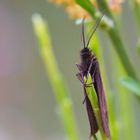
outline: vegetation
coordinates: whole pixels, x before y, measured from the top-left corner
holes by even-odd
[[[95,34],[94,39],[91,41],[90,46],[92,50],[96,55],[98,59],[100,66],[101,73],[107,96],[109,115],[110,128],[112,140],[136,140],[136,127],[134,124],[134,116],[137,115],[133,108],[133,99],[136,98],[140,103],[140,83],[138,74],[135,70],[137,66],[132,65],[132,61],[127,52],[126,42],[124,41],[122,36],[120,33],[121,28],[120,27],[121,22],[118,18],[122,13],[122,1],[120,0],[72,0],[51,0],[51,2],[64,6],[69,14],[73,19],[78,20],[84,17],[89,21],[95,21],[99,18],[104,14],[100,27],[108,36],[108,40],[111,41],[110,46],[110,56],[112,63],[112,71],[110,72],[106,71],[103,56],[103,51],[100,45],[100,40],[97,34]],[[38,15],[33,15],[33,24],[35,32],[39,41],[40,45],[39,49],[47,71],[46,71],[49,76],[50,81],[54,90],[54,95],[58,103],[61,113],[61,118],[64,123],[64,127],[66,131],[67,137],[70,140],[80,140],[78,132],[78,128],[76,125],[73,110],[72,100],[69,95],[69,91],[67,89],[66,81],[64,81],[64,76],[59,70],[57,61],[54,55],[48,28],[45,21]],[[128,1],[123,1],[128,4],[131,10],[137,24],[138,35],[140,35],[140,0],[132,0]],[[113,73],[113,76],[112,80],[115,81],[115,91],[111,88],[111,84],[107,78],[110,73]],[[140,55],[140,42],[138,36],[135,45],[136,50]],[[104,135],[97,134],[97,139],[104,139]],[[91,23],[86,23],[86,28],[88,32]],[[95,98],[91,98],[91,102],[96,103]],[[94,94],[93,88],[92,91],[87,91]],[[115,110],[119,107],[119,113]]]

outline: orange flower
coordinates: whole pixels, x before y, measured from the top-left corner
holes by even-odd
[[[65,6],[67,12],[69,13],[70,17],[75,18],[83,18],[85,16],[88,18],[90,18],[90,15],[82,8],[78,5],[76,4],[75,0],[49,0],[47,1],[52,2],[58,5],[62,5]],[[111,10],[115,12],[120,12],[121,10],[121,2],[124,0],[108,0],[108,3]],[[91,0],[91,3],[92,1],[94,7],[98,7],[97,6],[96,0]],[[139,1],[140,1],[140,0],[137,0]]]
[[[140,4],[140,0],[136,0],[137,3]]]
[[[69,14],[71,18],[79,18],[83,17],[90,18],[90,15],[83,9],[78,5],[76,3],[75,5],[69,6],[66,8],[66,10]]]
[[[62,5],[66,5],[66,6],[70,5],[75,4],[75,0],[47,0],[50,2],[57,3],[55,4]]]
[[[123,0],[109,0],[108,4],[109,4],[110,9],[114,12],[120,12],[121,10],[121,2],[122,4]]]
[[[75,0],[49,0],[49,2],[52,2],[58,5],[62,5],[65,6],[66,10],[69,14],[71,18],[80,18],[84,16],[89,17],[91,16],[82,8],[78,5],[76,4]]]

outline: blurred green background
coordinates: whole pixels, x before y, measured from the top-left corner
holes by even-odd
[[[57,7],[49,3],[45,0],[31,0],[27,1],[19,0],[0,0],[0,140],[60,140],[65,139],[64,131],[58,115],[59,113],[52,89],[49,82],[42,59],[39,52],[37,39],[34,33],[31,20],[32,14],[39,13],[47,20],[51,35],[53,48],[61,71],[65,77],[69,88],[74,105],[75,114],[80,134],[82,134],[81,139],[88,139],[89,133],[89,129],[85,107],[82,103],[83,99],[83,93],[80,82],[76,78],[77,69],[75,65],[79,60],[79,53],[82,44],[80,36],[80,26],[76,26],[74,21],[72,21],[64,11],[63,7]],[[123,5],[122,17],[121,32],[128,48],[128,52],[133,64],[139,72],[140,66],[139,59],[136,53],[135,43],[137,42],[135,23],[133,18],[132,13],[127,4]],[[114,94],[118,94],[114,86],[117,81],[112,77],[115,75],[111,67],[112,63],[110,56],[111,48],[105,33],[99,32],[102,39],[101,46],[104,52],[104,56],[108,80],[110,81],[110,86]],[[136,127],[137,140],[139,140],[140,134],[139,132],[140,128],[139,122],[140,112],[138,100],[134,98],[133,101],[133,108],[136,115],[135,116],[133,121]],[[119,100],[114,100],[119,118],[121,118]],[[117,95],[115,95],[117,99]]]

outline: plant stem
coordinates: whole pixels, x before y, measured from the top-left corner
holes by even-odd
[[[50,39],[48,28],[46,24],[43,20],[40,15],[37,14],[32,17],[32,20],[35,32],[39,41],[40,45],[40,53],[44,62],[49,78],[50,81],[55,94],[55,97],[58,103],[60,109],[62,120],[63,121],[65,130],[67,134],[68,139],[71,140],[79,140],[79,137],[77,131],[74,115],[72,104],[72,102],[69,96],[67,88],[65,82],[61,73],[58,67],[57,62],[54,55]]]
[[[127,90],[123,87],[119,81],[120,81],[120,77],[123,75],[126,75],[126,72],[125,72],[121,63],[117,56],[115,51],[114,51],[112,47],[110,50],[111,54],[111,56],[113,59],[111,67],[112,71],[116,74],[112,76],[112,80],[115,81],[116,81],[115,84],[116,92],[119,93],[115,95],[117,104],[117,108],[119,109],[119,116],[117,117],[121,117],[121,127],[119,128],[122,128],[121,133],[122,131],[121,138],[123,139],[130,140],[135,139],[134,122],[133,124],[134,112],[132,106],[133,106],[132,101],[133,103],[133,95],[128,93],[128,90]],[[118,102],[120,103],[118,106]],[[117,66],[117,67],[114,66],[118,65]],[[115,60],[115,65],[114,63]],[[127,135],[130,134],[132,135]],[[132,127],[129,127],[130,126]]]
[[[96,136],[97,135],[92,136],[94,137],[94,140],[98,140]]]
[[[127,74],[135,79],[137,79],[137,77],[132,65],[127,54],[123,43],[119,34],[119,31],[118,31],[116,23],[114,18],[105,0],[98,0],[97,3],[98,1],[98,5],[101,10],[104,9],[107,14],[114,22],[114,26],[113,28],[109,28],[108,33],[111,40],[116,51],[120,58],[125,70]]]
[[[106,24],[104,25],[108,26],[104,29],[108,29],[105,31],[107,31],[110,38],[113,44],[116,51],[119,56],[125,70],[129,76],[133,77],[133,78],[138,80],[135,72],[131,63],[127,54],[123,43],[118,31],[116,23],[114,18],[105,0],[97,0],[98,6],[99,7],[101,11],[105,11],[111,20],[106,21]],[[81,0],[76,0],[79,5],[89,12],[89,13],[92,17],[93,19],[97,19],[97,15],[101,16],[101,13],[96,11],[97,10],[92,10],[93,8],[93,6],[89,6],[88,8],[84,6],[84,2],[82,3],[78,2]],[[113,26],[109,26],[109,21],[113,21]]]
[[[92,51],[93,49],[93,53],[95,53],[97,58],[98,58],[99,63],[102,77],[103,82],[105,90],[106,96],[108,100],[107,99],[108,106],[109,112],[108,110],[109,116],[109,118],[110,122],[109,120],[110,125],[111,137],[113,140],[118,140],[118,134],[119,136],[118,132],[119,134],[118,130],[117,125],[115,114],[115,111],[114,113],[113,108],[115,108],[113,102],[113,96],[112,92],[111,92],[109,87],[109,83],[107,79],[105,67],[103,56],[102,48],[101,48],[99,40],[97,35],[95,34],[93,39],[91,41],[91,46],[90,44]]]
[[[98,101],[97,94],[95,90],[93,84],[92,87],[89,88],[89,87],[86,88],[86,92],[92,105],[92,107],[94,111],[98,126],[102,139],[103,140],[108,140],[108,139],[103,130],[102,126],[100,113]],[[86,79],[85,77],[85,81],[87,81],[87,83],[85,84],[89,84],[92,83],[92,79],[90,73],[87,80]]]
[[[97,9],[93,7],[93,5],[90,0],[83,0],[85,1],[81,0],[76,0],[76,3],[86,10],[91,16],[94,20],[99,20],[97,19],[101,18],[102,14],[103,15],[100,11],[96,10]],[[111,18],[110,20],[108,16],[108,20],[104,20],[103,18],[105,26],[108,28],[112,27],[112,23]]]
[[[126,50],[123,45],[122,41],[116,29],[115,28],[110,30],[109,29],[108,33],[114,46],[116,51],[118,55],[121,60],[121,64],[122,63],[125,70],[127,74],[135,79],[137,79],[137,77],[132,65],[126,52]]]

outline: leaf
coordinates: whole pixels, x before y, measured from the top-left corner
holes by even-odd
[[[122,85],[126,87],[128,89],[134,93],[138,96],[140,97],[140,83],[137,81],[130,77],[125,77],[121,79],[121,81]]]

